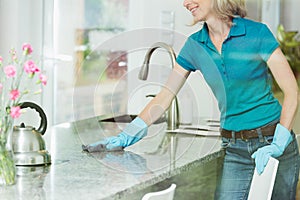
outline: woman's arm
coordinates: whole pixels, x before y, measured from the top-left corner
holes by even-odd
[[[170,105],[173,99],[181,88],[185,82],[190,73],[190,71],[188,71],[181,67],[180,65],[176,64],[172,70],[172,71],[166,83],[160,92],[156,96],[155,98],[154,98],[150,101],[139,115],[139,116],[148,126],[155,122],[158,119],[163,115]]]
[[[290,67],[287,61],[280,48],[277,48],[271,55],[267,63],[273,75],[279,86],[283,92],[284,96],[280,120],[280,123],[276,125],[273,140],[271,144],[260,148],[250,156],[255,159],[256,167],[259,174],[263,172],[266,165],[268,161],[271,156],[275,158],[281,156],[286,148],[291,142],[293,138],[290,132],[292,129],[298,102],[298,88],[296,80]]]
[[[170,105],[173,99],[185,82],[190,73],[190,72],[186,70],[177,64],[176,64],[172,70],[171,74],[169,75],[168,80],[158,95],[149,102],[143,110],[138,117],[137,117],[123,129],[121,133],[116,136],[112,136],[89,145],[83,145],[82,147],[84,151],[92,152],[111,151],[118,151],[124,148],[134,144],[140,140],[146,135],[148,130],[148,126],[155,122],[167,109]]]
[[[283,100],[281,116],[280,120],[280,124],[285,127],[290,131],[292,129],[298,104],[298,94],[299,96],[297,82],[291,69],[284,55],[280,49],[281,48],[277,48],[271,55],[267,63],[275,79],[282,91],[284,95],[284,100]]]

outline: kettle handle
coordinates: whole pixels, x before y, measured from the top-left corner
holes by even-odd
[[[47,126],[47,119],[46,115],[41,107],[36,104],[32,102],[23,102],[19,104],[21,109],[25,108],[29,108],[27,107],[34,109],[38,112],[41,119],[40,125],[38,129],[37,128],[37,132],[39,132],[42,136],[46,132]]]

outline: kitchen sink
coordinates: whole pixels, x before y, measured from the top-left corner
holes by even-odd
[[[137,117],[137,115],[124,114],[124,115],[115,116],[101,119],[98,121],[103,122],[114,122],[125,123],[129,123]]]
[[[111,117],[107,117],[99,120],[99,122],[106,122],[123,123],[129,123],[137,117],[137,115],[131,114],[122,114],[124,115],[120,115]],[[166,120],[165,116],[164,116],[160,118],[155,122],[154,123],[154,124],[158,124],[161,123],[166,122]]]

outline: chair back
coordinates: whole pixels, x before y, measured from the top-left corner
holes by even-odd
[[[176,184],[171,184],[171,186],[170,187],[166,189],[161,191],[153,192],[148,193],[143,196],[142,200],[173,200],[176,187]]]

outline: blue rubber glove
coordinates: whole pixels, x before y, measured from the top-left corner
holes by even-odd
[[[85,151],[91,152],[104,151],[115,151],[122,150],[126,147],[132,145],[140,140],[146,135],[147,135],[148,127],[146,123],[140,118],[136,117],[132,122],[127,125],[121,133],[116,136],[109,137],[105,139],[92,144],[86,145],[82,145],[82,149]]]
[[[291,142],[293,138],[292,137],[292,133],[291,135],[290,131],[280,124],[277,124],[274,135],[273,140],[271,144],[260,148],[255,152],[253,153],[251,157],[255,159],[255,162],[258,174],[261,174],[264,170],[265,166],[267,165],[268,161],[271,156],[275,158],[276,158],[282,155],[285,149]]]

